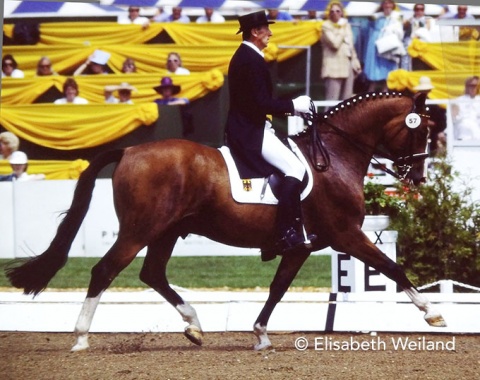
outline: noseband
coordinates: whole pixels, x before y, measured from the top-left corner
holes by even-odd
[[[307,124],[311,139],[310,148],[310,159],[315,169],[320,172],[328,170],[330,165],[330,157],[320,137],[315,124],[321,122],[327,125],[337,134],[342,137],[358,149],[367,153],[367,148],[374,151],[373,159],[381,166],[382,170],[401,181],[404,181],[412,169],[414,164],[428,157],[428,153],[413,153],[413,129],[417,128],[421,123],[421,118],[425,117],[429,118],[429,115],[421,114],[416,113],[416,106],[414,101],[411,111],[406,118],[404,127],[408,129],[408,141],[405,154],[397,157],[392,156],[389,152],[359,142],[349,134],[332,123],[328,120],[329,115],[333,115],[337,111],[356,104],[364,99],[375,98],[378,94],[374,93],[359,96],[347,101],[343,102],[333,110],[323,113],[323,116],[317,113],[314,103],[311,101],[310,108],[311,114],[303,114],[302,116]],[[388,159],[393,162],[397,172],[391,170],[380,163],[375,157],[375,155]],[[402,131],[401,127],[393,137],[394,138]],[[379,93],[377,97],[382,97],[384,93]]]

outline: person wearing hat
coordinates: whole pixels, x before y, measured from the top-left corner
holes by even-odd
[[[28,163],[28,157],[24,152],[20,151],[16,151],[12,153],[9,159],[9,162],[13,171],[12,174],[0,176],[0,182],[11,181],[24,181],[41,180],[45,179],[45,174],[35,174],[31,175],[27,173]]]
[[[300,198],[302,182],[307,170],[292,151],[285,146],[275,134],[267,115],[297,115],[310,113],[311,99],[307,96],[300,96],[292,100],[273,98],[273,87],[268,67],[262,52],[267,46],[272,33],[268,25],[275,23],[268,20],[264,11],[259,11],[239,17],[240,28],[237,34],[242,33],[242,42],[231,59],[228,70],[230,102],[225,133],[225,142],[230,149],[239,169],[241,178],[266,177],[273,173],[283,172],[281,195],[279,195],[276,228],[278,241],[275,247],[284,253],[299,248],[310,248],[315,235],[304,237]]]
[[[96,75],[97,74],[108,74],[107,67],[107,63],[110,57],[110,53],[97,49],[82,65],[77,68],[73,75],[75,76],[79,75],[92,74]]]
[[[433,104],[427,107],[427,111],[429,115],[428,125],[430,130],[429,146],[430,156],[437,156],[445,153],[446,145],[446,137],[445,133],[446,125],[446,111],[443,107]],[[429,76],[420,76],[418,85],[412,89],[416,92],[421,92],[426,94],[428,99],[430,91],[435,88],[434,87]]]
[[[182,105],[189,104],[189,100],[186,98],[178,98],[173,96],[180,92],[181,88],[179,85],[174,85],[172,79],[169,77],[162,77],[161,81],[159,86],[154,87],[154,90],[161,95],[162,95],[162,99],[156,99],[154,102],[160,105]]]
[[[18,150],[20,142],[18,137],[14,134],[12,132],[6,131],[1,133],[0,134],[0,159],[9,159],[12,153]]]
[[[104,87],[105,103],[122,104],[134,104],[131,98],[132,91],[137,91],[135,87],[131,85],[126,82],[123,82],[119,85],[108,85]],[[117,98],[112,94],[117,90],[119,98]]]

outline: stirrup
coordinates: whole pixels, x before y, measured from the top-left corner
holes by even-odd
[[[288,229],[284,236],[281,238],[277,244],[277,247],[284,253],[298,249],[302,248],[303,249],[312,249],[313,247],[312,241],[316,240],[317,236],[313,234],[308,235],[299,233],[293,228]]]

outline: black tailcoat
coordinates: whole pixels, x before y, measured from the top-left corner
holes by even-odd
[[[230,104],[226,127],[226,144],[231,149],[233,157],[237,163],[242,178],[253,178],[267,176],[277,170],[263,159],[261,153],[266,115],[279,115],[294,114],[293,102],[289,100],[281,100],[273,99],[273,88],[267,64],[262,56],[248,45],[242,43],[233,56],[230,62],[228,73]]]

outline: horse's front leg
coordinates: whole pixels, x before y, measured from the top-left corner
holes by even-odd
[[[446,323],[441,315],[433,306],[428,299],[417,291],[401,267],[382,252],[379,248],[374,245],[363,232],[359,230],[352,234],[347,238],[339,239],[339,242],[333,248],[338,251],[346,253],[362,261],[369,266],[376,269],[395,282],[402,288],[412,301],[421,311],[425,312],[424,318],[429,325],[437,327],[445,327]]]
[[[425,312],[424,318],[430,326],[439,327],[447,327],[446,323],[439,311],[435,309],[435,308],[431,303],[425,296],[421,294],[413,287],[409,288],[404,288],[403,290],[409,297],[412,301],[421,311]]]
[[[293,252],[283,256],[273,280],[270,286],[270,290],[268,298],[254,325],[254,333],[258,339],[258,343],[254,347],[255,350],[261,350],[266,349],[272,346],[267,333],[267,325],[270,317],[275,307],[285,294],[301,267],[309,256],[309,252]]]

